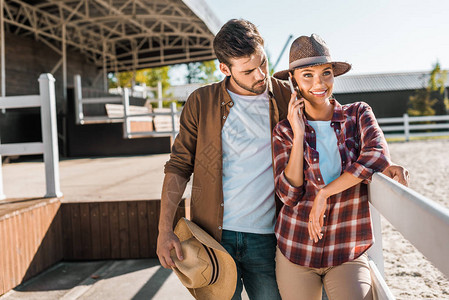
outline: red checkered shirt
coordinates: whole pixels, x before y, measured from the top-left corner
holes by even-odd
[[[365,252],[374,242],[369,207],[367,185],[373,173],[382,171],[391,164],[387,144],[382,132],[369,105],[363,102],[359,102],[342,106],[334,99],[330,99],[335,108],[330,126],[334,129],[337,138],[338,148],[341,159],[341,173],[346,172],[364,180],[362,182],[342,192],[328,198],[324,221],[323,238],[316,243],[309,239],[308,226],[309,214],[315,197],[318,191],[325,186],[319,167],[319,154],[316,150],[316,135],[314,129],[308,123],[305,117],[304,154],[304,184],[298,187],[292,186],[286,178],[284,172],[287,165],[292,146],[293,132],[287,119],[279,122],[273,131],[273,148],[276,192],[284,204],[278,216],[275,231],[280,251],[291,261],[296,264],[308,267],[319,268],[335,266],[355,259]]]

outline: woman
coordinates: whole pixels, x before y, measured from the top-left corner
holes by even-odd
[[[366,183],[375,172],[381,172],[391,164],[386,141],[370,107],[366,103],[360,102],[341,106],[332,96],[334,78],[349,71],[351,67],[348,63],[332,61],[327,46],[319,36],[314,34],[309,37],[301,36],[291,45],[289,69],[274,74],[276,78],[285,79],[291,77],[296,89],[289,103],[288,119],[278,123],[273,132],[275,188],[284,205],[278,217],[275,231],[278,241],[276,260],[276,273],[279,289],[283,299],[320,299],[323,284],[329,299],[372,299],[370,271],[366,251],[373,243],[373,238]]]

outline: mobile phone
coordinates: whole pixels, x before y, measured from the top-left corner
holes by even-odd
[[[292,95],[295,91],[292,81],[291,77],[288,77],[289,84]],[[300,92],[298,91],[296,91],[297,95],[297,99],[301,98],[302,96]]]
[[[292,77],[288,77],[289,84],[292,95],[295,91],[295,88],[294,90],[293,84],[291,78]]]
[[[295,91],[292,81],[291,77],[288,77],[289,84],[292,95]],[[299,99],[301,96],[300,92],[298,91],[297,90],[296,100],[300,100]],[[298,111],[299,116],[300,115],[302,114],[301,109],[298,110]]]

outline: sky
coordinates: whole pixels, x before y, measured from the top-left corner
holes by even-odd
[[[373,0],[369,1],[363,0],[270,0],[205,0],[218,19],[224,24],[228,20],[234,18],[247,19],[256,25],[265,40],[265,47],[274,65],[290,35],[294,35],[275,70],[276,71],[288,68],[288,54],[290,46],[294,39],[302,35],[310,36],[313,32],[320,35],[329,46],[332,59],[351,63],[353,68],[349,74],[391,73],[419,71],[430,71],[438,60],[443,69],[449,69],[449,0]]]

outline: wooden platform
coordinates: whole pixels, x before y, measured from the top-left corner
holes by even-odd
[[[61,208],[62,220],[64,253],[63,260],[130,259],[141,258],[156,258],[156,252],[160,206],[160,200],[137,201],[103,202],[77,203],[63,203]],[[185,215],[184,208],[180,206],[175,217],[176,221]]]
[[[4,165],[3,172],[6,196],[15,195],[0,202],[0,295],[1,295],[60,261],[76,261],[118,259],[156,258],[157,228],[160,210],[160,201],[156,196],[160,195],[163,176],[163,166],[168,156],[139,156],[137,157],[124,157],[69,160],[60,162],[61,182],[61,189],[65,196],[61,199],[32,197],[44,193],[43,163],[33,162]],[[182,204],[176,213],[175,222],[186,213]]]
[[[50,199],[33,199],[29,200],[25,199],[12,201],[0,201],[0,295],[4,293],[63,259],[63,251],[61,217],[60,208],[61,202],[57,199],[54,198]]]
[[[117,259],[156,258],[156,251],[160,205],[160,200],[151,200],[102,202],[62,203],[58,198],[46,199],[19,200],[0,203],[0,295],[6,292],[60,261],[75,261]],[[176,221],[185,214],[184,208],[180,206],[175,217]]]

